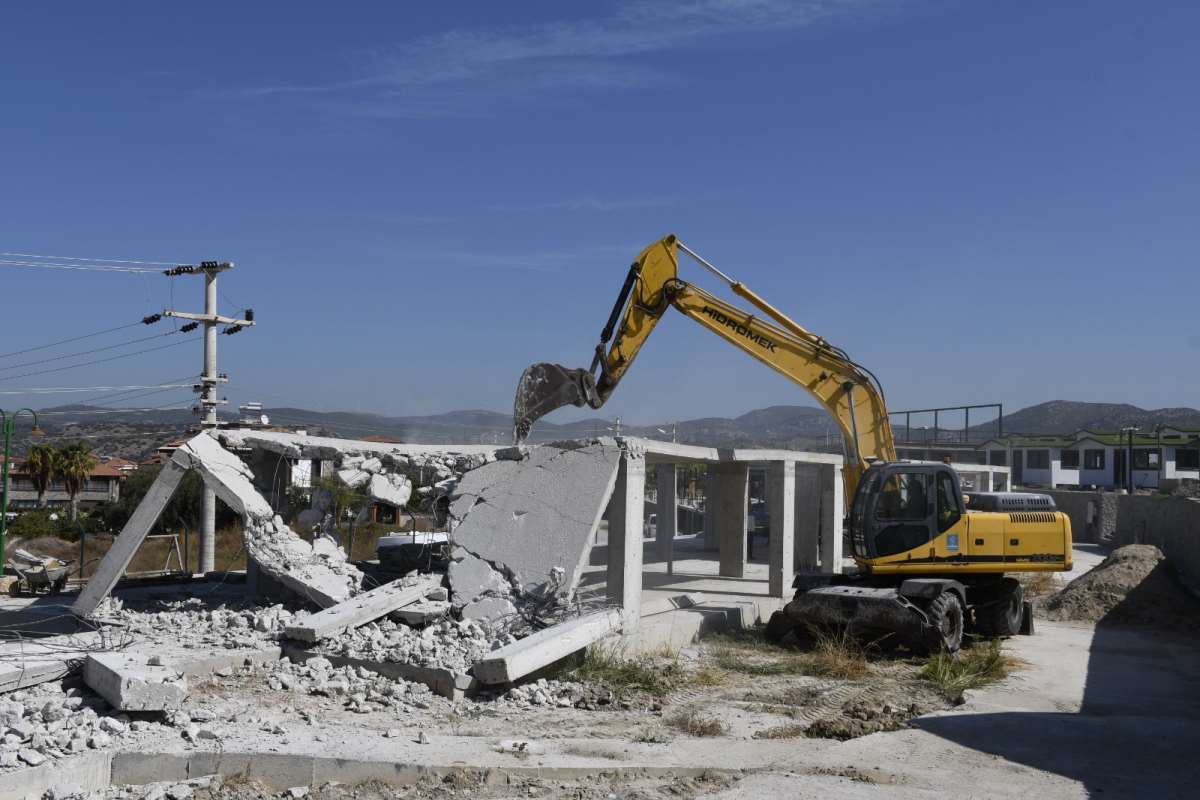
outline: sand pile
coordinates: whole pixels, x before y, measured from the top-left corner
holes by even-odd
[[[1076,579],[1044,602],[1043,612],[1048,619],[1096,622],[1102,621],[1145,626],[1194,629],[1200,622],[1200,603],[1181,586],[1161,551],[1153,545],[1129,545],[1115,550],[1098,566]]]

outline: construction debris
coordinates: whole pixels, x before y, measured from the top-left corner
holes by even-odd
[[[402,607],[418,601],[440,585],[440,576],[435,578],[425,577],[395,581],[358,595],[337,605],[329,607],[285,628],[284,632],[287,637],[307,642],[313,642],[333,636],[342,631],[365,624],[388,614]]]
[[[51,759],[56,760],[93,749],[104,749],[129,729],[128,719],[100,715],[95,704],[86,698],[76,689],[64,690],[58,683],[47,683],[32,689],[13,692],[0,701],[0,731],[4,731],[0,741],[0,776],[10,770],[26,766],[37,766]]]
[[[598,526],[615,484],[622,449],[612,440],[598,440],[585,446],[575,443],[538,446],[522,461],[498,461],[467,473],[451,495],[450,515],[460,523],[453,530],[454,542],[475,557],[483,559],[510,578],[520,594],[569,600],[574,594]]]
[[[480,682],[487,684],[511,683],[563,658],[619,630],[622,617],[619,609],[613,609],[584,616],[543,630],[501,648],[476,661],[472,672]]]
[[[139,653],[106,652],[89,655],[84,667],[84,681],[115,708],[124,711],[157,711],[180,708],[188,692],[187,682],[183,674],[173,666],[167,666],[158,659]]]

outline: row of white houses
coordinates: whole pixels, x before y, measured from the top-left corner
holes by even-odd
[[[1026,486],[1123,488],[1129,479],[1129,460],[1132,453],[1132,480],[1135,488],[1159,488],[1165,481],[1200,480],[1200,429],[1163,427],[1151,433],[1135,432],[1131,448],[1128,433],[1081,430],[1069,435],[1013,435],[993,438],[978,447],[986,453],[987,464],[1010,466],[1013,483]]]

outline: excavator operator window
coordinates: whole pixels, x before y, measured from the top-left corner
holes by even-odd
[[[929,474],[922,472],[893,472],[882,482],[875,507],[875,550],[877,556],[886,556],[904,552],[930,541],[930,531]]]

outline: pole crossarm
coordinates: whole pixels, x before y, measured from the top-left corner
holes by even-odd
[[[186,312],[170,310],[165,310],[162,316],[185,319],[195,321],[215,324],[249,326],[253,326],[257,323],[251,320],[227,317],[215,314],[210,315],[190,312]]]

